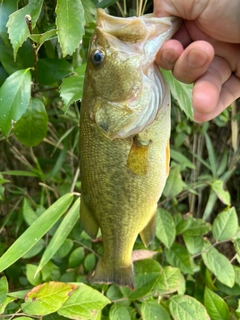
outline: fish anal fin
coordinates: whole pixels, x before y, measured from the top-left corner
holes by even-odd
[[[137,136],[135,136],[128,156],[127,162],[127,166],[134,174],[139,175],[144,175],[147,173],[148,165],[148,160],[149,148],[151,141],[143,141],[139,140]]]
[[[89,208],[87,205],[83,195],[82,195],[81,199],[80,210],[80,222],[82,227],[87,234],[92,238],[96,238],[98,231],[99,227],[97,223],[97,222],[89,209]]]
[[[127,286],[131,288],[132,289],[134,289],[134,281],[133,268],[132,264],[121,266],[117,263],[105,262],[103,258],[100,258],[97,265],[96,269],[93,274],[91,281],[93,282],[100,283],[104,283],[108,284],[113,283],[119,286]]]
[[[156,214],[155,212],[151,219],[145,227],[140,233],[141,238],[143,242],[146,247],[151,243],[155,235],[156,231]]]

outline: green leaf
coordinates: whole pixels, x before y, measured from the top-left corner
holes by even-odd
[[[190,261],[190,256],[188,252],[184,247],[177,243],[174,243],[171,248],[171,249],[166,250],[166,258],[167,260],[172,266],[177,267],[184,273],[189,274],[193,274]]]
[[[83,263],[85,256],[85,252],[83,247],[78,247],[80,248],[77,248],[73,251],[72,252],[69,257],[68,263],[68,267],[71,268],[75,268],[79,266]]]
[[[118,304],[113,304],[110,309],[109,316],[109,320],[131,320],[131,318],[130,314],[128,310],[125,306]]]
[[[76,101],[81,100],[82,97],[83,87],[84,76],[72,76],[64,79],[60,88],[60,95],[65,105],[64,110],[66,112],[68,108],[72,103]]]
[[[193,236],[203,235],[210,231],[211,229],[211,224],[201,219],[197,219],[192,217],[193,216],[189,216],[188,218],[191,222],[187,229],[182,232],[184,235]]]
[[[171,169],[168,177],[166,183],[165,187],[163,191],[164,196],[169,198],[174,197],[180,193],[185,185],[182,179],[180,170],[179,166],[176,166]]]
[[[32,289],[26,296],[25,301],[21,306],[22,309],[26,314],[38,316],[45,315],[58,311],[64,303],[69,297],[75,291],[77,287],[73,285],[59,282],[49,282],[38,286]]]
[[[6,300],[8,291],[8,282],[6,277],[4,276],[0,278],[0,305]]]
[[[58,220],[66,211],[70,205],[73,199],[73,195],[69,193],[63,196],[54,203],[24,232],[0,258],[0,272],[7,268],[29,251]]]
[[[185,295],[175,295],[177,296],[172,296],[170,299],[170,303],[169,305],[171,314],[174,320],[210,320],[210,318],[206,311],[205,307],[198,301],[195,299],[189,296]]]
[[[171,156],[171,160],[172,159],[183,166],[183,168],[186,168],[195,169],[195,165],[186,157],[181,153],[171,148],[170,152]]]
[[[57,0],[57,4],[56,11],[57,17],[56,22],[58,30],[57,30],[59,42],[63,52],[63,56],[72,55],[75,50],[78,46],[82,39],[84,32],[84,26],[85,22],[84,13],[84,9],[81,0],[71,0],[71,3],[67,0]]]
[[[27,25],[25,16],[30,14],[31,18],[32,28],[36,27],[35,26],[41,11],[43,0],[30,0],[28,5],[15,12],[10,15],[9,20],[7,24],[9,36],[11,42],[13,47],[14,55],[14,61],[16,58],[17,52],[29,35],[30,33]]]
[[[44,105],[41,100],[36,98],[32,98],[25,113],[22,116],[16,123],[14,127],[14,133],[18,140],[23,144],[28,147],[35,146],[39,144],[43,140],[46,135],[48,127],[48,116]]]
[[[204,262],[207,267],[216,277],[220,282],[230,287],[233,287],[235,280],[235,275],[233,267],[227,258],[222,254],[218,252],[215,248],[211,247],[210,249],[202,253],[202,257]]]
[[[51,85],[56,82],[61,80],[65,77],[72,73],[73,69],[70,63],[63,59],[55,59],[43,58],[45,59],[40,59],[37,64],[38,72],[38,80],[40,84],[45,85]]]
[[[0,4],[0,36],[4,41],[7,46],[8,44],[8,37],[6,23],[7,25],[8,18],[10,14],[17,10],[17,4],[18,0],[5,0],[1,3]]]
[[[98,8],[105,8],[112,5],[118,1],[116,0],[103,0],[99,2],[98,2],[96,6]]]
[[[24,259],[28,259],[34,257],[43,250],[46,245],[45,241],[42,239],[41,239],[25,254],[24,254],[22,258]]]
[[[96,264],[96,255],[94,253],[91,253],[87,254],[84,260],[84,267],[87,272],[88,272],[94,268]]]
[[[213,237],[218,241],[227,240],[232,238],[236,233],[238,229],[238,217],[234,206],[226,211],[224,211],[218,214],[213,223],[213,229],[212,227]]]
[[[36,277],[35,275],[35,271],[36,273],[37,266],[32,264],[27,264],[26,267],[26,275],[29,282],[34,286],[36,286],[40,284],[42,280],[41,277],[41,276],[39,273]]]
[[[15,300],[15,298],[9,297],[7,297],[1,305],[0,303],[0,315],[4,313],[5,309],[9,303],[10,303]]]
[[[90,0],[85,0],[81,2],[83,3],[82,4],[84,9],[84,14],[86,25],[90,24],[91,23],[96,21],[96,16],[97,12],[95,4]]]
[[[204,133],[207,148],[208,152],[209,159],[210,165],[210,169],[214,178],[217,178],[217,168],[216,163],[217,165],[216,158],[216,157],[213,145],[210,138],[206,132],[205,135]]]
[[[26,171],[16,170],[8,170],[10,171],[5,171],[1,173],[3,174],[15,176],[19,176],[34,177],[38,177],[39,175],[37,173],[33,172]]]
[[[160,207],[157,211],[157,217],[156,234],[157,238],[169,249],[173,243],[175,239],[176,234],[176,230],[174,222],[172,216],[165,210],[161,208]],[[171,232],[168,231],[171,230]]]
[[[152,289],[152,291],[156,291],[159,295],[164,294],[168,294],[174,292],[178,290],[182,281],[182,275],[179,269],[170,266],[166,266],[158,277]]]
[[[164,307],[160,305],[157,301],[145,301],[147,302],[143,302],[141,306],[141,311],[142,319],[145,320],[155,319],[156,320],[170,320],[170,316],[169,314]]]
[[[49,40],[53,39],[57,37],[56,33],[57,31],[56,29],[52,29],[44,33],[40,34],[35,34],[29,35],[29,38],[35,42],[39,49],[39,45],[40,46],[45,42]]]
[[[0,119],[0,128],[4,136],[8,136],[9,133],[12,127],[12,121],[16,121],[20,119],[20,118],[26,110],[29,102],[31,91],[31,74],[29,69],[21,70],[17,71],[8,77],[0,89],[0,108],[1,112]]]
[[[50,242],[47,247],[42,257],[36,272],[36,274],[41,270],[54,255],[61,246],[65,240],[76,223],[79,217],[80,199],[81,198],[78,198],[62,221]]]
[[[230,316],[228,307],[224,300],[217,294],[212,291],[206,287],[205,286],[204,297],[204,304],[210,317],[211,317],[211,320],[229,320],[229,316]]]
[[[212,184],[211,182],[211,187],[214,191],[219,199],[225,204],[229,206],[231,205],[230,195],[229,192],[224,190],[223,187],[223,181],[219,180],[215,180]]]
[[[34,210],[32,208],[30,204],[28,199],[25,197],[24,197],[22,205],[22,213],[24,218],[28,225],[30,225],[37,220],[38,217]]]
[[[195,255],[200,253],[202,251],[204,244],[204,242],[203,237],[199,236],[200,235],[195,236],[191,236],[183,234],[183,238],[188,251],[191,255]]]
[[[72,293],[67,301],[66,301],[58,312],[58,314],[71,319],[90,319],[100,311],[105,306],[110,303],[110,300],[106,298],[106,297],[96,290],[88,286],[81,283],[77,289]]]
[[[173,76],[171,71],[166,71],[168,70],[161,69],[161,72],[163,75],[170,88],[171,93],[174,98],[177,102],[179,106],[185,113],[188,118],[193,119],[192,97],[192,89],[193,85],[185,84],[179,81]]]

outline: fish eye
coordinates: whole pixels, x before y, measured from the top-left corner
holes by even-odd
[[[94,51],[93,50],[91,58],[92,62],[95,66],[97,66],[101,65],[104,61],[105,55],[103,51],[98,49]]]

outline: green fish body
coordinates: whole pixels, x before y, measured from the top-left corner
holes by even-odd
[[[162,44],[176,32],[179,22],[176,18],[154,18],[151,14],[140,17],[122,18],[109,16],[102,10],[98,10],[97,26],[90,42],[80,117],[80,166],[82,186],[80,216],[81,226],[92,238],[96,237],[100,227],[103,243],[103,255],[99,261],[93,276],[93,282],[113,283],[133,287],[133,272],[131,255],[135,240],[139,233],[145,246],[149,245],[155,235],[157,203],[160,197],[165,184],[169,169],[170,107],[170,97],[169,90],[154,62],[156,54]]]

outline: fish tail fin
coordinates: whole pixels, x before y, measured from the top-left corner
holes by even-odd
[[[128,286],[132,289],[134,289],[134,283],[133,268],[132,264],[127,265],[125,266],[121,266],[113,264],[106,263],[102,258],[100,258],[95,271],[92,277],[92,282],[103,283],[113,283],[120,286]]]

